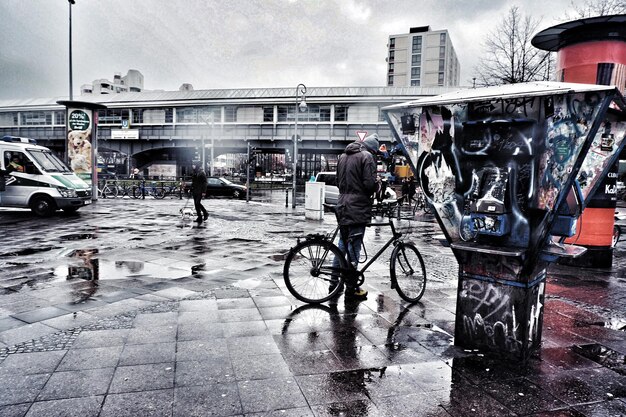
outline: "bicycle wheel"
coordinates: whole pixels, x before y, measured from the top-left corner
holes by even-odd
[[[111,186],[107,185],[103,190],[103,196],[106,198],[116,198],[118,194],[118,190],[116,186]]]
[[[132,194],[131,194],[133,198],[138,199],[142,197],[143,193],[143,188],[140,186],[133,186],[132,189]]]
[[[402,299],[410,303],[415,303],[421,298],[425,290],[426,282],[426,272],[423,258],[417,249],[413,244],[402,242],[397,245],[392,252],[390,263],[390,273],[392,284]]]
[[[331,242],[320,240],[307,240],[296,245],[289,253],[286,259],[283,272],[285,283],[289,291],[298,299],[307,303],[318,304],[337,296],[343,287],[343,278],[340,271],[347,269],[347,263],[341,251]],[[335,258],[339,259],[340,268],[333,268],[332,265]],[[334,276],[339,281],[333,282]]]
[[[165,197],[166,193],[164,188],[162,187],[155,187],[153,191],[153,195],[155,199],[162,199]]]

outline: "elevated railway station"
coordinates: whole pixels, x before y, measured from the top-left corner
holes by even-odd
[[[217,158],[227,161],[221,168],[235,172],[244,166],[249,146],[265,156],[259,160],[264,171],[287,173],[292,165],[294,137],[297,125],[298,151],[298,178],[306,178],[321,170],[333,169],[336,158],[348,143],[358,138],[357,132],[377,133],[385,145],[392,146],[392,136],[380,110],[386,106],[455,90],[459,87],[311,87],[303,97],[292,88],[233,89],[133,92],[105,95],[82,95],[79,100],[105,105],[105,109],[98,110],[97,127],[98,162],[109,172],[126,176],[135,166],[148,176],[171,174],[177,176],[186,176],[192,160],[206,157],[207,169],[214,168],[219,172]],[[0,101],[0,136],[9,135],[35,138],[40,144],[52,149],[62,158],[66,157],[66,125],[65,106],[58,104],[59,98]]]

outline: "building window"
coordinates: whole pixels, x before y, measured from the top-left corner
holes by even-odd
[[[420,86],[420,80],[418,79],[412,79],[411,82],[411,86]]]
[[[440,59],[445,58],[445,46],[440,46],[439,49],[439,57]]]
[[[7,112],[5,113],[0,113],[0,126],[17,126],[18,124],[18,113],[16,112]],[[60,115],[64,116],[64,112],[57,112],[57,114],[62,114]],[[63,123],[60,124],[64,124],[64,121]]]
[[[411,70],[411,78],[420,78],[421,74],[421,67],[412,67]]]
[[[224,107],[224,122],[236,122],[237,120],[237,106],[228,106]]]
[[[194,107],[182,107],[176,109],[176,115],[177,123],[198,123],[197,109]]]
[[[395,51],[390,51],[389,54],[389,63],[394,62],[395,58]]]
[[[65,125],[66,121],[65,119],[66,115],[65,116],[65,111],[56,111],[55,114],[55,125]]]
[[[412,63],[413,65],[417,65],[421,64],[421,54],[415,54],[413,55],[412,56]]]
[[[388,72],[389,74],[393,74],[394,72],[394,64],[392,63],[389,64]]]
[[[348,106],[339,106],[335,105],[335,121],[347,121],[348,110]],[[390,77],[391,81],[392,81],[393,77]]]
[[[446,33],[440,33],[440,45],[445,45],[446,41]]]
[[[329,105],[322,105],[324,106],[319,106],[320,108],[320,118],[319,120],[323,122],[330,122],[331,120],[330,115],[331,117],[331,106]]]
[[[413,37],[412,46],[412,52],[415,53],[421,53],[422,47],[422,40],[421,36],[416,36],[418,37]]]
[[[122,124],[122,120],[129,120],[129,109],[104,109],[98,111],[98,124]]]
[[[445,60],[441,59],[439,61],[439,72],[443,72],[445,68]]]
[[[140,108],[132,110],[132,124],[156,124],[173,123],[173,108],[151,108],[145,109]]]
[[[21,112],[21,125],[29,126],[40,125],[52,125],[52,112],[35,111],[31,112]]]
[[[395,38],[390,38],[389,43],[389,47],[390,49],[394,49],[395,47]]]
[[[444,74],[443,72],[439,72],[438,77],[438,84],[439,86],[443,86],[444,84]]]
[[[390,86],[393,86],[393,75],[389,75],[388,78],[388,84],[386,85]]]
[[[273,119],[274,113],[274,107],[272,106],[264,106],[263,109],[263,121],[266,122],[273,122],[274,118]]]

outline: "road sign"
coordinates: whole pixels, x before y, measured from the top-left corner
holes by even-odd
[[[368,132],[366,131],[356,131],[356,133],[360,140],[363,141],[365,137],[366,137]]]

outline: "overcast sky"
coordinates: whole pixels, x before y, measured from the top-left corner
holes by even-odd
[[[481,40],[503,19],[511,5],[518,5],[522,13],[542,20],[539,30],[560,23],[571,0],[530,0],[516,1],[466,0],[210,0],[77,0],[72,8],[74,96],[79,95],[80,86],[101,78],[112,79],[115,72],[125,75],[128,69],[137,69],[144,74],[144,89],[178,90],[182,83],[191,83],[195,89],[232,88],[294,87],[300,82],[312,87],[351,86],[384,86],[386,81],[386,46],[389,35],[407,33],[410,27],[429,25],[432,30],[448,30],[461,65],[461,85],[470,85],[474,67],[482,51]],[[0,99],[67,97],[69,89],[68,49],[69,8],[67,0],[0,0]]]

